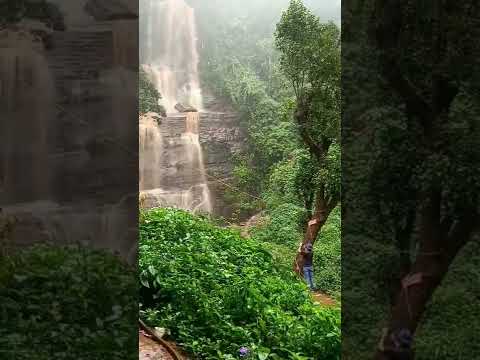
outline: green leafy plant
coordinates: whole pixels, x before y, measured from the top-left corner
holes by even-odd
[[[62,13],[57,5],[44,0],[4,0],[0,2],[0,28],[16,23],[26,18],[30,19],[34,19],[42,22],[46,25],[53,29],[61,31],[65,30],[65,25]]]
[[[141,68],[139,70],[139,110],[140,114],[151,112],[155,112],[163,116],[166,116],[166,112],[164,107],[158,104],[160,99],[161,99],[161,95],[149,79],[146,72]]]
[[[295,254],[302,237],[301,227],[304,222],[306,214],[304,209],[292,204],[284,204],[269,213],[267,217],[257,226],[250,231],[252,236],[255,240],[259,241],[273,253],[276,264],[283,267],[286,271],[290,271],[292,265],[290,260]],[[341,290],[341,220],[340,207],[336,207],[332,212],[317,240],[314,246],[314,280],[316,287],[334,297],[339,299]]]
[[[205,218],[197,217],[181,210],[167,209],[156,209],[141,213],[140,236],[139,280],[141,284],[141,317],[148,324],[169,329],[171,336],[198,359],[234,359],[239,357],[239,349],[243,347],[250,349],[250,355],[257,359],[340,359],[340,312],[338,308],[325,308],[313,302],[305,285],[290,272],[275,264],[272,254],[255,240],[242,238],[237,232],[215,226]]]
[[[341,257],[342,253],[341,244],[341,217],[340,206],[332,211],[327,222],[322,230],[316,243],[314,253],[314,264],[315,268],[314,275],[315,284],[320,290],[336,297],[340,297],[341,287]]]
[[[0,258],[0,300],[2,307],[0,314],[0,340],[1,358],[21,360],[34,358],[39,360],[62,359],[138,359],[135,349],[137,345],[137,327],[132,325],[137,323],[137,290],[135,272],[113,255],[80,247],[62,247],[40,246]]]
[[[297,246],[302,236],[301,227],[305,221],[306,217],[306,212],[304,208],[295,205],[293,204],[285,203],[268,212],[269,214],[265,222],[255,228],[252,233],[252,236],[259,241],[290,245]]]

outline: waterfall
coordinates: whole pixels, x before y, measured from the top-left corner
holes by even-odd
[[[124,255],[130,263],[135,264],[137,245],[137,233],[138,225],[136,219],[131,216],[132,202],[136,201],[137,193],[125,195],[118,203],[94,207],[90,203],[79,207],[74,204],[64,205],[48,201],[41,201],[10,205],[2,208],[4,216],[12,216],[21,220],[14,230],[13,238],[16,244],[30,244],[40,242],[47,242],[59,245],[80,245],[111,250]]]
[[[2,203],[47,199],[50,195],[48,167],[48,146],[47,135],[49,126],[55,118],[54,108],[55,100],[55,87],[48,64],[42,52],[42,47],[25,33],[21,33],[5,30],[0,33],[0,116],[2,120],[0,135],[1,150],[2,156],[0,166],[0,197]]]
[[[142,51],[140,61],[143,67],[163,97],[163,104],[169,112],[175,112],[174,106],[179,102],[188,104],[201,111],[203,104],[198,70],[199,56],[197,49],[197,31],[196,27],[194,9],[187,5],[184,0],[145,0],[141,3],[143,16],[141,25],[144,30],[144,35],[140,39]]]
[[[157,188],[161,185],[161,177],[162,173],[161,168],[161,154],[163,150],[163,141],[161,131],[152,113],[143,115],[140,120],[139,137],[139,146],[140,150],[139,163],[140,167],[139,172],[139,183],[141,191]]]
[[[185,120],[185,129],[180,137],[165,139],[154,113],[145,114],[140,119],[139,141],[140,153],[140,185],[141,197],[146,198],[146,207],[174,207],[193,211],[212,212],[213,208],[211,195],[208,187],[202,151],[199,139],[199,125],[200,117],[198,112],[188,112],[179,117],[166,119],[172,121]]]
[[[199,209],[208,212],[212,212],[212,205],[211,196],[206,177],[206,171],[203,158],[203,155],[199,139],[199,127],[200,117],[198,112],[188,112],[186,115],[186,130],[182,137],[185,141],[188,158],[191,164],[192,176],[193,177],[195,173],[198,173],[200,182],[197,186],[201,189],[201,201],[192,208],[195,210]]]
[[[203,109],[203,103],[198,70],[199,56],[197,49],[197,33],[194,10],[183,0],[142,0],[140,4],[141,24],[140,49],[141,47],[140,63],[150,79],[162,96],[161,104],[165,106],[169,116],[160,122],[180,123],[185,120],[185,126],[181,134],[165,134],[167,126],[163,127],[154,118],[154,114],[144,114],[140,120],[140,191],[146,207],[170,206],[195,211],[211,212],[213,208],[200,141],[200,113],[193,111],[176,115],[175,105],[179,103],[192,107],[199,111]]]

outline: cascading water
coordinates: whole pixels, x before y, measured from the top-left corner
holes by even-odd
[[[163,98],[163,104],[168,112],[175,112],[175,105],[179,102],[188,104],[200,111],[203,107],[198,69],[199,57],[197,49],[197,35],[194,10],[186,4],[184,0],[145,0],[141,2],[145,33],[140,39],[142,51],[140,61],[143,67],[160,92]]]
[[[161,168],[161,153],[163,150],[163,141],[160,129],[153,114],[149,113],[140,118],[139,139],[140,154],[139,159],[139,163],[140,167],[139,172],[139,183],[141,191],[153,189],[161,184],[161,177],[162,173]]]
[[[176,115],[175,105],[179,103],[188,105],[199,111],[203,109],[203,104],[198,71],[199,56],[197,49],[197,36],[194,11],[184,0],[143,0],[140,5],[143,32],[141,36],[141,54],[140,59],[142,66],[162,96],[161,103],[165,106],[169,117],[160,121],[185,121],[185,127],[180,137],[168,136],[162,133],[162,128],[152,114],[144,114],[140,120],[140,190],[143,197],[149,199],[147,207],[156,206],[170,206],[195,211],[211,212],[213,207],[207,180],[201,145],[199,140],[200,114],[194,111]]]
[[[45,51],[43,44],[29,29],[18,26],[0,31],[0,152],[0,219],[14,217],[17,221],[8,239],[12,245],[29,245],[40,242],[59,244],[81,244],[117,251],[135,264],[138,224],[130,212],[138,198],[136,190],[111,181],[117,170],[129,166],[134,172],[138,165],[137,154],[124,145],[132,142],[131,134],[137,124],[130,121],[138,115],[135,110],[138,102],[138,60],[128,56],[137,39],[130,23],[130,30],[121,26],[128,24],[122,21],[114,26],[112,33],[114,68],[100,70],[98,79],[89,79],[87,84],[98,99],[94,102],[87,100],[81,110],[79,104],[85,93],[83,86],[84,74],[79,74],[74,70],[84,65],[77,52],[70,58],[71,49],[79,42],[70,40],[78,34],[84,43],[87,55],[96,48],[98,39],[105,40],[105,32],[77,31],[72,34],[52,34],[55,46],[49,51]],[[87,184],[88,193],[72,194],[73,201],[67,200],[71,194],[64,195],[63,180],[74,175],[93,177],[91,170],[99,169],[98,181]],[[104,140],[108,141],[102,151],[89,152],[87,148],[90,140]],[[73,92],[66,91],[66,101],[56,98],[55,86],[60,84],[68,91],[71,84]],[[49,187],[49,179],[54,175],[62,201],[56,202],[58,193]],[[89,189],[91,185],[103,190],[107,194]],[[62,130],[61,137],[57,134],[56,129]],[[69,73],[67,82],[62,76]],[[56,107],[62,111],[58,114],[54,111]],[[92,114],[103,114],[99,119]],[[87,67],[93,59],[86,62]],[[128,195],[120,191],[125,189]]]
[[[18,32],[5,30],[0,33],[0,115],[2,122],[0,137],[3,157],[0,170],[0,196],[2,204],[45,199],[50,195],[48,186],[50,174],[45,171],[48,167],[48,157],[47,134],[48,128],[55,116],[53,112],[55,97],[54,83],[46,60],[42,52],[44,47],[37,42],[26,32]]]
[[[194,176],[195,172],[199,172],[200,178],[200,184],[196,185],[201,191],[201,201],[194,206],[193,210],[200,209],[210,213],[212,210],[211,196],[209,190],[205,173],[205,168],[201,146],[199,140],[199,127],[200,117],[198,112],[188,112],[186,115],[186,130],[182,137],[185,142],[190,163],[191,163],[192,176]]]
[[[180,137],[166,140],[162,134],[154,113],[145,114],[140,119],[139,141],[140,147],[140,187],[141,195],[149,200],[150,207],[169,206],[193,211],[212,212],[212,206],[211,195],[209,190],[205,173],[205,169],[201,147],[199,140],[199,112],[190,112],[173,119],[178,120],[185,119],[185,130]]]

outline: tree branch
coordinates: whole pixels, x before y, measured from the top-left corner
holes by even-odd
[[[311,114],[311,110],[312,94],[310,94],[305,97],[300,97],[298,100],[297,110],[295,113],[295,119],[299,127],[300,135],[312,154],[313,154],[321,161],[325,156],[325,152],[322,146],[314,141],[308,130],[309,120]]]
[[[322,141],[322,145],[315,142],[310,133],[308,128],[309,122],[311,115],[311,105],[313,98],[313,94],[309,94],[299,98],[297,107],[296,111],[294,115],[296,121],[299,126],[299,130],[301,137],[304,142],[308,147],[311,153],[315,155],[320,162],[324,159],[332,142],[328,143],[328,141]]]
[[[398,62],[396,50],[400,47],[398,43],[403,18],[400,3],[401,2],[389,0],[377,0],[375,3],[376,14],[375,19],[372,23],[374,28],[371,29],[371,34],[374,38],[375,45],[381,51],[380,58],[382,75],[385,77],[391,87],[398,93],[405,103],[408,113],[417,115],[424,128],[430,129],[432,121],[432,110],[430,106],[422,97],[414,85],[403,75]]]

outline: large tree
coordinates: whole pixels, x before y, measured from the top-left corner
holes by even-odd
[[[408,1],[360,0],[351,2],[345,10],[343,33],[343,94],[347,100],[343,108],[343,140],[345,147],[343,159],[348,174],[344,179],[343,193],[345,206],[343,239],[345,286],[344,300],[346,319],[343,334],[356,335],[352,348],[362,347],[372,335],[371,327],[386,327],[376,349],[368,342],[369,359],[413,359],[413,339],[417,333],[421,334],[416,346],[421,358],[434,358],[438,349],[440,359],[457,358],[448,342],[453,335],[438,326],[440,318],[452,333],[460,326],[450,322],[467,317],[451,311],[440,299],[449,291],[470,293],[455,272],[471,267],[465,261],[475,261],[475,224],[478,220],[479,160],[479,104],[478,87],[479,65],[478,26],[479,6],[473,1],[458,2],[446,1],[430,2]],[[366,319],[366,323],[354,330],[354,322]],[[474,298],[478,284],[468,284]],[[389,287],[390,298],[381,292]],[[455,301],[449,300],[453,308],[458,309]]]
[[[399,251],[403,254],[401,281],[393,297],[390,319],[375,358],[379,360],[396,358],[401,353],[410,358],[411,339],[433,294],[442,281],[460,250],[472,239],[479,220],[479,168],[480,162],[478,121],[480,106],[478,99],[479,49],[475,36],[475,26],[479,13],[479,7],[476,1],[455,2],[451,1],[426,2],[374,0],[370,36],[378,59],[380,74],[389,90],[397,97],[400,104],[397,108],[404,124],[401,143],[409,145],[404,154],[396,153],[400,160],[408,158],[409,165],[400,171],[389,172],[385,164],[392,169],[393,159],[380,161],[379,170],[387,171],[374,182],[383,195],[383,202],[393,220],[392,233]],[[392,194],[392,184],[408,184],[401,187],[408,197],[401,199]],[[391,135],[386,143],[395,144]]]
[[[283,72],[290,82],[294,90],[296,101],[296,108],[294,118],[300,136],[316,165],[317,171],[312,177],[310,184],[314,199],[312,215],[306,227],[305,236],[294,261],[294,271],[301,275],[303,271],[304,258],[303,247],[306,243],[314,243],[322,227],[326,222],[330,213],[340,202],[340,147],[340,30],[332,23],[321,23],[320,19],[307,9],[301,0],[292,0],[277,26],[275,38],[276,46],[280,53],[280,65]]]

